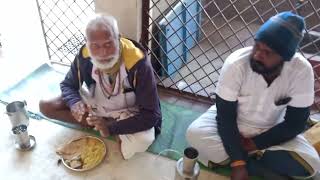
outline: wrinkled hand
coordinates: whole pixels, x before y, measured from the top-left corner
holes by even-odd
[[[254,142],[251,138],[246,138],[242,136],[241,135],[240,142],[241,140],[241,144],[245,151],[246,150],[248,152],[254,151],[258,149],[257,148]]]
[[[237,166],[232,168],[231,179],[232,180],[249,180],[249,178],[247,170],[245,165],[241,166]]]
[[[82,122],[85,118],[86,114],[87,116],[88,110],[86,106],[82,101],[78,101],[78,102],[74,104],[71,108],[71,112],[73,116],[78,122]]]
[[[105,119],[101,117],[93,115],[94,114],[89,113],[87,118],[86,119],[87,123],[90,125],[94,126],[94,129],[100,132],[101,136],[106,137],[108,137],[110,134],[108,128],[109,122]]]

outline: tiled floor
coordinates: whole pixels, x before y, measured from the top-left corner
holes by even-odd
[[[5,105],[0,105],[0,117],[3,123],[0,127],[0,160],[7,163],[0,163],[0,179],[10,179],[14,180],[19,179],[62,180],[99,180],[103,179],[110,180],[173,180],[175,172],[175,161],[149,153],[139,153],[129,160],[122,160],[117,144],[113,141],[105,140],[106,145],[110,149],[107,157],[99,167],[87,172],[73,172],[63,167],[63,165],[57,165],[58,156],[55,153],[56,148],[74,138],[85,135],[86,133],[71,129],[43,120],[31,120],[27,131],[36,138],[37,144],[33,151],[21,152],[14,148],[13,137],[10,131],[11,125],[8,118],[4,113],[5,109]],[[216,180],[226,180],[228,178],[201,170],[199,180],[215,179]],[[50,128],[50,133],[47,132]]]
[[[204,99],[201,97],[189,97],[186,95],[181,94],[178,92],[177,92],[170,90],[166,90],[162,88],[159,88],[158,91],[159,95],[161,100],[169,103],[172,104],[178,105],[187,108],[195,110],[199,112],[205,112],[213,103],[214,102],[208,99]]]

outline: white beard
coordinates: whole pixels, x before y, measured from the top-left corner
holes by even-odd
[[[119,55],[117,56],[110,57],[112,58],[109,62],[105,63],[101,63],[101,62],[96,59],[98,58],[92,57],[91,58],[92,62],[94,66],[95,66],[99,69],[103,70],[112,68],[118,61],[119,59]]]
[[[112,68],[118,61],[120,57],[119,42],[117,41],[114,42],[116,48],[116,53],[107,57],[101,57],[92,55],[90,48],[88,48],[89,54],[91,58],[91,60],[94,66],[95,66],[99,69],[103,70]],[[110,59],[110,61],[108,62],[101,63],[98,59]]]

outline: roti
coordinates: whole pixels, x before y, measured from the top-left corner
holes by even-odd
[[[69,169],[81,171],[88,170],[93,168],[100,164],[104,158],[106,154],[106,147],[103,141],[95,137],[90,136],[86,136],[72,141],[65,145],[64,145],[56,150],[57,154],[61,156],[63,162]]]

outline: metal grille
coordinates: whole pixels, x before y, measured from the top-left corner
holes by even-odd
[[[305,37],[300,45],[300,51],[313,65],[315,69],[316,85],[316,95],[320,95],[320,83],[319,79],[320,71],[319,51],[320,43],[320,18],[319,14],[320,8],[320,1],[316,0],[296,1],[298,0],[229,0],[223,1],[201,0],[178,0],[170,2],[169,0],[151,0],[149,7],[144,9],[144,15],[148,17],[147,21],[143,22],[143,31],[148,31],[148,40],[143,42],[148,49],[159,85],[169,89],[174,89],[178,91],[208,98],[213,98],[215,89],[221,68],[226,57],[236,50],[243,47],[253,45],[253,37],[258,28],[269,18],[279,12],[290,10],[305,17],[306,25]],[[316,104],[320,103],[320,98],[316,98]]]
[[[38,9],[44,34],[49,57],[52,62],[62,64],[70,64],[76,54],[80,48],[84,43],[84,36],[81,30],[87,17],[94,14],[94,4],[93,0],[82,0],[78,1],[72,0],[37,0]]]
[[[184,93],[207,98],[213,98],[215,89],[221,68],[226,57],[239,48],[253,44],[253,36],[260,25],[273,15],[281,11],[290,10],[305,17],[307,27],[306,28],[305,37],[300,45],[300,52],[313,64],[315,75],[315,107],[320,108],[320,28],[320,0],[227,0],[223,1],[201,0],[143,0],[144,7],[143,12],[142,42],[148,50],[159,85],[165,88],[177,90]],[[81,45],[84,44],[84,37],[81,31],[85,18],[95,13],[93,0],[37,0],[40,17],[50,60],[57,63],[70,64]]]

